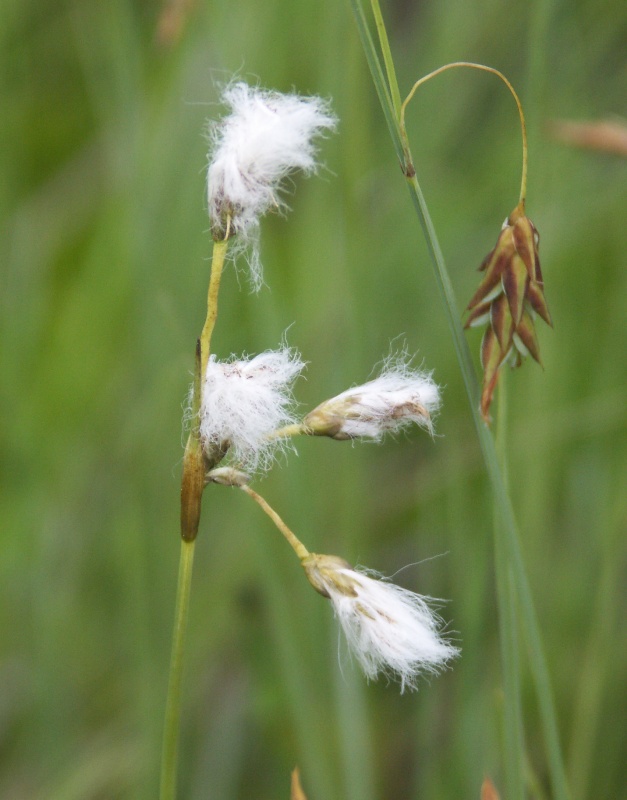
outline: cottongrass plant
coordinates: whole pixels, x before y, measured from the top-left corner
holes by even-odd
[[[525,794],[523,767],[525,759],[518,659],[517,627],[522,622],[527,638],[531,669],[535,682],[553,797],[557,800],[565,800],[569,797],[548,670],[537,617],[521,552],[516,521],[506,481],[503,402],[499,404],[499,450],[489,428],[489,408],[502,366],[515,350],[521,357],[527,351],[539,361],[532,322],[537,313],[550,324],[537,252],[538,241],[533,224],[526,217],[527,144],[524,117],[520,101],[509,81],[498,70],[478,64],[459,62],[445,65],[416,82],[406,99],[402,101],[386,29],[378,0],[371,0],[372,19],[378,35],[379,49],[375,44],[360,0],[350,0],[364,51],[398,159],[425,238],[441,297],[443,301],[494,498],[495,541],[497,589],[505,703],[504,708],[505,768],[508,800],[522,800]],[[436,233],[418,180],[405,125],[405,109],[420,85],[441,73],[452,68],[470,68],[492,73],[505,83],[515,100],[520,118],[523,142],[523,167],[519,203],[508,217],[495,249],[483,265],[491,280],[495,277],[493,291],[471,299],[469,310],[472,318],[476,302],[490,304],[489,315],[481,321],[488,325],[482,349],[483,385],[479,388],[473,362],[459,317],[458,306]],[[521,362],[514,354],[514,366]]]
[[[284,448],[298,435],[328,436],[337,440],[374,439],[416,425],[433,434],[433,416],[440,406],[439,389],[429,372],[414,369],[406,352],[387,358],[378,377],[325,401],[300,419],[295,414],[292,387],[305,365],[299,353],[285,345],[255,356],[220,360],[210,353],[212,335],[217,317],[220,282],[229,244],[235,239],[235,251],[247,250],[251,283],[256,290],[263,282],[259,252],[259,220],[268,211],[285,209],[281,196],[285,178],[297,169],[309,174],[316,170],[315,139],[337,125],[325,100],[266,91],[238,82],[226,88],[222,100],[231,112],[211,127],[211,149],[208,173],[208,204],[214,245],[205,323],[196,347],[196,366],[189,413],[190,431],[184,455],[181,491],[181,553],[162,757],[161,800],[175,798],[183,658],[195,542],[199,527],[203,490],[209,485],[240,488],[263,509],[293,548],[311,585],[331,602],[353,655],[369,680],[381,675],[398,680],[401,690],[417,688],[420,675],[441,671],[459,652],[443,635],[443,623],[431,607],[428,599],[392,584],[372,571],[354,568],[337,556],[311,554],[265,499],[250,486],[251,478],[272,466],[277,449]]]

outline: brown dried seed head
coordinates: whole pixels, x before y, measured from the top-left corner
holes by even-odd
[[[534,315],[538,314],[547,324],[552,325],[551,317],[546,303],[538,250],[539,236],[535,227],[524,212],[524,206],[521,202],[509,216],[500,233],[495,246],[479,267],[484,274],[480,283],[467,308],[466,328],[487,324],[481,347],[481,359],[483,374],[481,412],[485,421],[489,422],[489,410],[502,364],[507,360],[515,367],[520,365],[524,356],[530,355],[541,364],[539,347],[534,324]]]

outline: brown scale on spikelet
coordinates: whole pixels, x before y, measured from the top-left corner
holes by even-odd
[[[467,307],[469,314],[464,328],[487,325],[481,346],[481,362],[483,370],[481,413],[486,422],[490,422],[489,411],[501,367],[506,360],[514,367],[520,366],[524,357],[530,354],[537,362],[541,363],[534,323],[536,313],[552,327],[552,320],[546,303],[538,250],[539,238],[536,228],[525,214],[524,201],[521,201],[505,222],[494,248],[484,260],[479,269],[485,274]]]
[[[301,786],[300,780],[300,776],[298,767],[295,767],[291,774],[291,792],[290,796],[291,800],[307,800],[306,796]]]
[[[481,792],[481,800],[500,800],[500,797],[493,783],[489,777],[486,777],[482,783]]]

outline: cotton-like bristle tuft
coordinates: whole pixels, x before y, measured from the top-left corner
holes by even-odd
[[[380,376],[371,381],[347,390],[321,404],[305,417],[304,423],[315,435],[323,435],[338,439],[368,438],[378,440],[389,432],[394,433],[414,423],[433,433],[433,417],[440,405],[439,388],[432,378],[431,373],[410,368],[405,352],[385,360]]]
[[[441,621],[428,605],[426,598],[388,582],[375,573],[354,569],[337,557],[312,554],[302,563],[312,585],[331,600],[337,617],[346,636],[350,648],[368,678],[373,680],[380,674],[396,678],[400,683],[402,692],[405,688],[416,689],[420,675],[439,672],[459,653],[458,649],[442,638],[440,633]]]
[[[253,288],[259,289],[263,281],[258,244],[260,217],[271,209],[282,210],[285,206],[279,194],[281,183],[292,171],[301,170],[309,175],[317,169],[314,138],[335,127],[336,119],[331,113],[326,102],[318,97],[306,97],[263,90],[238,82],[227,86],[221,99],[230,109],[230,113],[210,129],[211,148],[208,172],[208,209],[215,236],[225,235],[226,217],[230,216],[231,232],[236,234],[235,249],[247,250]]]
[[[268,435],[278,428],[295,421],[291,409],[293,404],[292,383],[305,366],[297,351],[286,347],[276,351],[267,351],[248,360],[217,361],[213,356],[209,359],[203,390],[203,398],[200,413],[200,435],[205,447],[229,449],[237,462],[246,470],[265,469],[271,464],[276,448],[281,446],[282,439],[268,440]]]

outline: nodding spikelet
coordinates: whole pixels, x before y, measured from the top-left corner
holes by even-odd
[[[206,450],[229,450],[238,463],[251,472],[266,468],[271,464],[277,447],[286,444],[280,439],[268,440],[268,435],[281,426],[294,422],[292,384],[305,366],[296,350],[285,347],[276,351],[267,351],[250,359],[219,361],[213,356],[209,359],[204,383],[200,413],[200,437]]]
[[[314,435],[326,436],[339,440],[359,438],[379,440],[388,432],[394,433],[414,423],[433,433],[433,417],[440,404],[439,388],[432,378],[431,373],[410,368],[406,352],[386,359],[378,377],[364,384],[351,388],[332,398],[323,402],[305,417],[303,424]]]
[[[258,243],[260,217],[270,209],[283,210],[285,205],[280,196],[281,184],[292,171],[299,170],[311,175],[317,167],[314,139],[336,125],[336,118],[331,114],[327,102],[318,97],[303,97],[293,94],[283,94],[250,86],[243,82],[236,82],[226,87],[221,97],[231,112],[210,127],[210,152],[208,172],[208,208],[214,239],[225,238],[228,223],[231,233],[237,236],[235,250],[247,250],[252,286],[259,290],[263,280]]]
[[[519,367],[526,355],[541,363],[539,347],[535,329],[535,317],[540,316],[547,324],[553,325],[544,294],[544,286],[539,257],[539,235],[534,225],[525,214],[522,201],[505,221],[495,247],[488,255],[480,267],[483,277],[467,308],[468,316],[464,327],[486,326],[481,348],[481,361],[483,372],[481,414],[486,422],[490,421],[489,410],[502,365],[507,361],[514,367]]]
[[[428,605],[427,598],[393,584],[373,572],[353,568],[343,559],[333,556],[311,554],[301,562],[309,580],[316,590],[331,601],[350,648],[368,679],[375,679],[381,674],[399,680],[402,690],[416,688],[421,675],[438,673],[459,653],[458,649],[441,637],[441,620]]]

